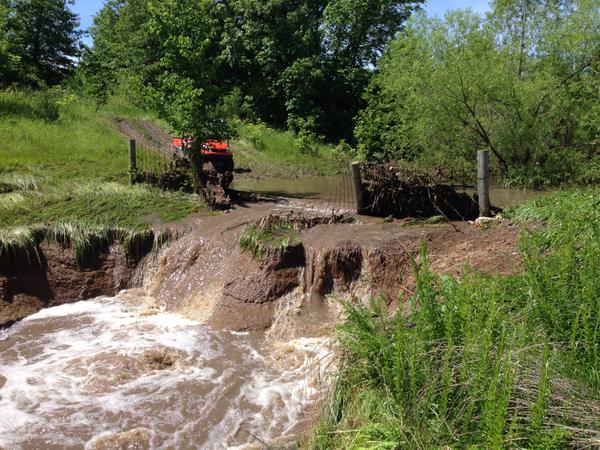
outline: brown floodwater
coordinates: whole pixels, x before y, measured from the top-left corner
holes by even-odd
[[[240,190],[254,192],[266,195],[299,198],[320,202],[342,202],[342,209],[346,207],[355,208],[351,181],[348,176],[331,176],[327,177],[312,177],[293,179],[280,179],[276,178],[258,179],[235,179],[234,188]],[[490,196],[492,204],[502,208],[519,204],[544,195],[547,191],[512,189],[495,186],[490,189]],[[456,188],[472,195],[476,190]]]
[[[148,306],[153,302],[136,290],[113,298],[106,297],[44,310],[0,334],[0,449],[198,448],[203,449],[262,447],[264,443],[292,439],[303,433],[312,419],[317,402],[322,396],[323,363],[330,353],[327,338],[303,338],[277,343],[257,334],[216,331],[198,322]]]

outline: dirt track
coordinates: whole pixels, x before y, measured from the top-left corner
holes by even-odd
[[[180,157],[179,153],[173,148],[171,141],[171,136],[159,127],[151,122],[143,119],[119,118],[114,121],[117,131],[130,139],[135,139],[140,146],[149,149],[153,150],[162,155],[170,159]]]

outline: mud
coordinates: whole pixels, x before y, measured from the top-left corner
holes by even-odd
[[[169,156],[175,159],[179,159],[180,155],[171,144],[171,137],[159,127],[148,121],[128,118],[128,119],[121,118],[115,120],[115,126],[118,132],[131,139],[135,139],[139,146],[153,150],[162,155]]]
[[[259,222],[267,215],[289,217],[294,206],[257,205],[250,208],[234,211],[225,216],[200,218],[194,227],[194,231],[182,239],[163,255],[152,294],[170,310],[178,311],[205,322],[218,329],[243,330],[261,330],[269,328],[287,310],[300,317],[308,306],[319,308],[327,303],[327,296],[352,296],[365,300],[372,296],[384,295],[392,306],[409,297],[414,287],[412,260],[419,260],[421,243],[425,242],[433,271],[441,274],[458,275],[467,265],[473,269],[491,273],[508,273],[518,269],[520,260],[517,248],[518,228],[504,222],[486,230],[462,222],[432,226],[406,226],[402,223],[384,223],[379,219],[361,217],[357,223],[320,224],[316,220],[310,227],[299,232],[300,240],[283,251],[271,251],[261,258],[256,258],[239,248],[239,236],[250,223]],[[321,311],[319,315],[328,315],[329,311]]]
[[[44,308],[105,295],[114,295],[122,289],[141,286],[145,283],[140,268],[148,274],[150,295],[165,309],[181,313],[219,329],[242,331],[267,330],[287,309],[300,316],[308,306],[320,308],[327,303],[326,297],[333,295],[365,299],[382,294],[392,306],[410,297],[414,287],[412,260],[419,260],[421,242],[425,242],[432,270],[440,274],[459,275],[466,267],[490,273],[509,273],[518,269],[520,260],[517,248],[518,228],[506,223],[497,224],[486,230],[462,222],[431,226],[406,226],[402,223],[384,223],[380,219],[361,217],[354,223],[327,224],[328,217],[310,215],[292,203],[287,205],[258,204],[216,216],[196,217],[185,222],[191,230],[150,263],[145,259],[138,268],[129,262],[120,246],[115,245],[92,265],[81,270],[74,260],[72,250],[46,244],[41,245],[41,265],[24,271],[0,269],[0,325],[7,326]],[[287,221],[298,225],[299,241],[284,249],[268,251],[262,258],[256,258],[239,247],[239,236],[249,224],[271,221],[273,217],[284,217]],[[331,311],[320,311],[319,315],[329,317]],[[157,310],[147,310],[148,315],[156,314]]]
[[[102,255],[82,269],[76,263],[72,249],[53,244],[41,243],[39,249],[40,263],[26,269],[7,267],[0,269],[0,328],[8,326],[44,308],[88,299],[104,295],[114,295],[121,290],[132,286],[132,282],[136,268],[127,258],[121,245],[113,245],[106,254]]]

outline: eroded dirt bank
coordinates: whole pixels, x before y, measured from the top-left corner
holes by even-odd
[[[298,241],[279,251],[274,250],[259,258],[240,248],[238,238],[248,224],[268,214],[291,218],[301,213],[287,206],[263,206],[236,210],[227,216],[201,218],[193,226],[194,231],[182,238],[163,254],[149,293],[170,310],[181,312],[197,320],[205,321],[216,328],[234,330],[265,330],[275,321],[282,322],[281,315],[300,316],[308,310],[334,304],[326,299],[332,295],[365,299],[369,296],[383,294],[393,306],[410,295],[413,281],[410,259],[419,255],[421,242],[426,242],[432,269],[441,274],[457,275],[467,266],[490,273],[507,273],[516,269],[519,264],[517,245],[518,228],[505,223],[496,225],[486,230],[464,223],[429,226],[404,226],[398,223],[384,223],[379,219],[358,217],[354,223],[316,225],[300,232]],[[303,327],[304,321],[301,317],[296,325],[285,319],[285,327]],[[329,311],[323,310],[319,315],[327,315]]]
[[[283,250],[270,251],[260,259],[239,247],[239,236],[248,225],[270,214],[286,218],[304,214],[297,204],[272,206],[263,204],[237,209],[229,214],[191,219],[184,225],[192,230],[164,251],[151,271],[128,260],[118,243],[82,270],[77,266],[72,250],[44,243],[40,247],[40,263],[24,271],[14,267],[0,267],[0,326],[7,326],[43,308],[116,293],[123,289],[141,286],[144,270],[149,294],[167,309],[207,323],[218,329],[240,330],[265,330],[283,315],[300,316],[306,309],[327,307],[330,294],[365,299],[373,295],[384,294],[392,306],[410,295],[413,281],[410,257],[418,256],[422,240],[426,243],[432,269],[442,274],[457,275],[467,266],[491,273],[507,273],[518,267],[519,259],[516,247],[518,228],[503,223],[486,230],[464,223],[429,226],[404,226],[398,223],[382,223],[381,219],[357,217],[354,223],[316,225],[299,233],[299,239]],[[319,317],[328,315],[327,311],[319,311]]]
[[[111,246],[107,253],[100,255],[81,269],[77,264],[73,250],[56,244],[41,243],[39,247],[37,256],[31,256],[33,264],[22,267],[12,265],[0,266],[0,328],[8,326],[44,308],[61,305],[105,295],[112,295],[135,284],[136,265],[128,261],[123,248],[117,244]]]

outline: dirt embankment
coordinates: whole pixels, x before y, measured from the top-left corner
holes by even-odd
[[[317,225],[300,233],[298,242],[281,251],[270,251],[260,259],[242,250],[237,242],[246,225],[272,211],[263,206],[244,211],[236,210],[224,218],[203,218],[195,227],[195,231],[178,241],[163,255],[151,294],[170,309],[209,323],[214,327],[238,330],[262,330],[281,320],[280,314],[301,314],[307,309],[328,305],[327,297],[332,294],[365,300],[372,296],[384,295],[392,307],[410,296],[414,285],[411,258],[419,258],[421,242],[426,242],[431,268],[438,274],[459,275],[466,266],[489,273],[510,273],[518,268],[520,260],[517,248],[518,228],[505,223],[495,225],[487,231],[465,223],[430,226],[403,226],[397,223],[384,224],[380,219],[358,218],[359,222],[331,225]]]
[[[131,287],[137,265],[128,261],[122,246],[116,244],[111,246],[107,252],[90,261],[82,269],[77,265],[73,250],[54,244],[41,243],[38,249],[39,260],[35,257],[32,264],[25,267],[10,266],[0,267],[0,328],[8,326],[44,308],[93,298],[104,295],[114,295],[123,289]]]
[[[212,325],[240,330],[268,328],[275,319],[280,297],[295,291],[303,298],[297,312],[327,304],[327,296],[333,295],[365,301],[372,297],[383,296],[392,309],[409,298],[413,293],[415,281],[411,259],[420,260],[421,242],[425,243],[431,268],[435,273],[457,276],[467,267],[491,274],[515,272],[521,260],[516,249],[518,233],[517,228],[505,225],[486,231],[464,224],[458,225],[458,232],[450,227],[405,229],[394,227],[356,225],[321,225],[302,234],[302,243],[285,252],[267,260],[248,276],[241,276],[226,285],[221,299],[210,318]]]
[[[505,223],[484,230],[465,223],[430,226],[403,226],[397,223],[383,223],[380,219],[358,218],[356,223],[318,225],[300,232],[298,241],[284,250],[269,251],[261,258],[256,258],[239,247],[239,236],[248,224],[274,212],[287,214],[291,211],[282,206],[254,205],[225,215],[195,218],[190,232],[172,244],[157,260],[149,290],[158,303],[195,319],[208,322],[215,327],[236,330],[263,330],[282,320],[282,315],[300,315],[307,309],[335,303],[327,300],[330,294],[367,300],[370,296],[385,295],[392,308],[411,295],[414,285],[411,258],[419,258],[421,242],[425,242],[432,270],[440,274],[457,275],[467,266],[489,273],[510,273],[518,268],[520,260],[517,248],[518,228]],[[83,269],[77,266],[72,250],[44,243],[40,245],[40,264],[25,270],[0,266],[0,327],[9,325],[43,308],[116,293],[123,289],[140,286],[141,268],[127,259],[121,246],[117,244]]]

